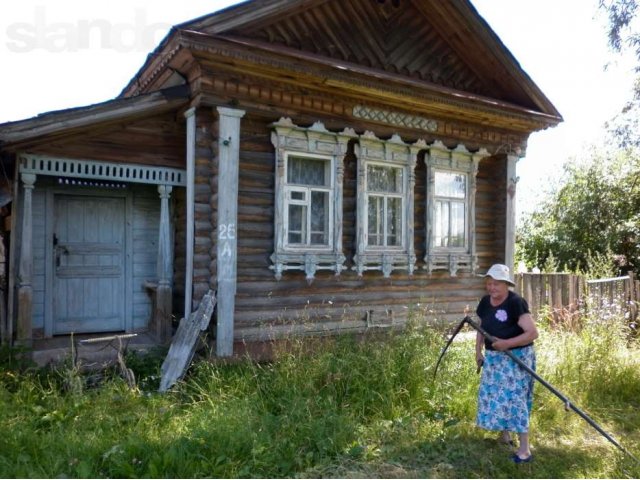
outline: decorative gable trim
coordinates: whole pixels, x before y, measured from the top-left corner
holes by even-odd
[[[353,109],[353,116],[359,118],[376,122],[383,123],[405,128],[410,128],[434,132],[438,131],[438,123],[434,120],[423,117],[398,112],[394,112],[361,105],[356,105]]]

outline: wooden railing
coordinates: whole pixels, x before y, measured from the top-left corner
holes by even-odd
[[[604,309],[616,309],[626,314],[630,321],[637,319],[640,299],[640,281],[636,280],[632,272],[628,276],[593,280],[586,280],[583,276],[565,273],[521,273],[515,275],[516,291],[526,299],[529,303],[532,314],[537,318],[540,314],[548,314],[554,322],[569,322],[575,320],[580,312],[591,311],[600,312]]]

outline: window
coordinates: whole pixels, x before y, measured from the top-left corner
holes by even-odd
[[[275,175],[274,250],[270,258],[275,276],[279,280],[286,271],[295,270],[305,272],[307,281],[313,281],[317,270],[331,270],[338,276],[346,267],[342,246],[343,228],[343,192],[344,160],[350,141],[357,140],[354,147],[357,160],[356,247],[352,268],[360,276],[369,270],[379,271],[388,278],[394,270],[406,270],[410,275],[415,271],[414,224],[415,168],[419,151],[425,151],[426,178],[426,238],[424,268],[429,272],[446,269],[454,277],[458,271],[476,272],[475,229],[475,206],[476,176],[479,162],[489,154],[485,149],[471,154],[462,144],[451,150],[438,140],[428,146],[423,139],[408,145],[397,134],[387,140],[379,139],[371,131],[358,136],[351,128],[338,133],[329,132],[320,121],[308,128],[296,126],[289,118],[274,123],[271,139],[276,152]]]
[[[289,155],[287,159],[287,174],[285,191],[287,216],[285,227],[288,247],[331,247],[331,221],[332,205],[330,200],[333,192],[333,185],[330,159],[310,158]]]
[[[467,221],[466,217],[467,203],[467,174],[458,172],[435,171],[435,203],[434,248],[465,248],[466,244]]]
[[[271,140],[276,152],[275,173],[274,252],[270,257],[276,278],[280,279],[286,271],[294,270],[303,271],[310,283],[318,270],[331,270],[338,276],[344,268],[345,257],[342,252],[342,219],[343,161],[350,139],[356,136],[355,132],[347,130],[340,133],[331,133],[319,122],[308,128],[298,127],[289,119],[282,119],[272,125],[273,129]]]
[[[401,168],[368,164],[367,169],[367,193],[368,213],[367,217],[368,233],[368,247],[401,247],[403,240],[403,196],[405,195],[403,169]]]
[[[427,169],[427,201],[426,210],[427,242],[424,268],[430,273],[436,270],[448,270],[453,277],[460,271],[476,272],[475,238],[475,206],[476,174],[480,160],[489,154],[485,149],[472,154],[462,145],[450,150],[442,142],[437,141],[428,148],[425,158]]]
[[[396,135],[388,140],[380,140],[368,131],[360,137],[357,150],[358,164],[357,237],[357,251],[354,257],[354,268],[360,276],[367,270],[379,270],[388,278],[394,269],[405,269],[412,275],[415,265],[415,258],[413,242],[413,204],[415,180],[414,170],[419,147],[407,145]]]

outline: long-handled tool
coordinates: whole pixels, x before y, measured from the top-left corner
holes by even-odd
[[[564,395],[543,379],[538,374],[519,358],[510,349],[503,352],[506,354],[523,369],[555,395],[564,402],[566,410],[571,409],[586,421],[610,442],[627,455],[640,464],[640,460],[626,449],[584,412],[577,407]],[[477,323],[473,321],[470,317],[466,316],[456,328],[441,353],[436,364],[434,372],[434,379],[437,372],[438,367],[445,353],[455,337],[467,323],[492,343],[497,339],[491,335]]]

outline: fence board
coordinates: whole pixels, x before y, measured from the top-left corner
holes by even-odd
[[[604,308],[608,311],[614,310],[627,315],[630,321],[636,321],[638,314],[638,303],[640,299],[640,281],[636,280],[632,272],[628,276],[593,280],[586,280],[583,276],[566,273],[520,273],[515,275],[516,291],[528,301],[532,313],[536,319],[543,314],[548,313],[554,322],[566,321],[579,313],[584,311],[588,308],[597,314],[603,313]]]

